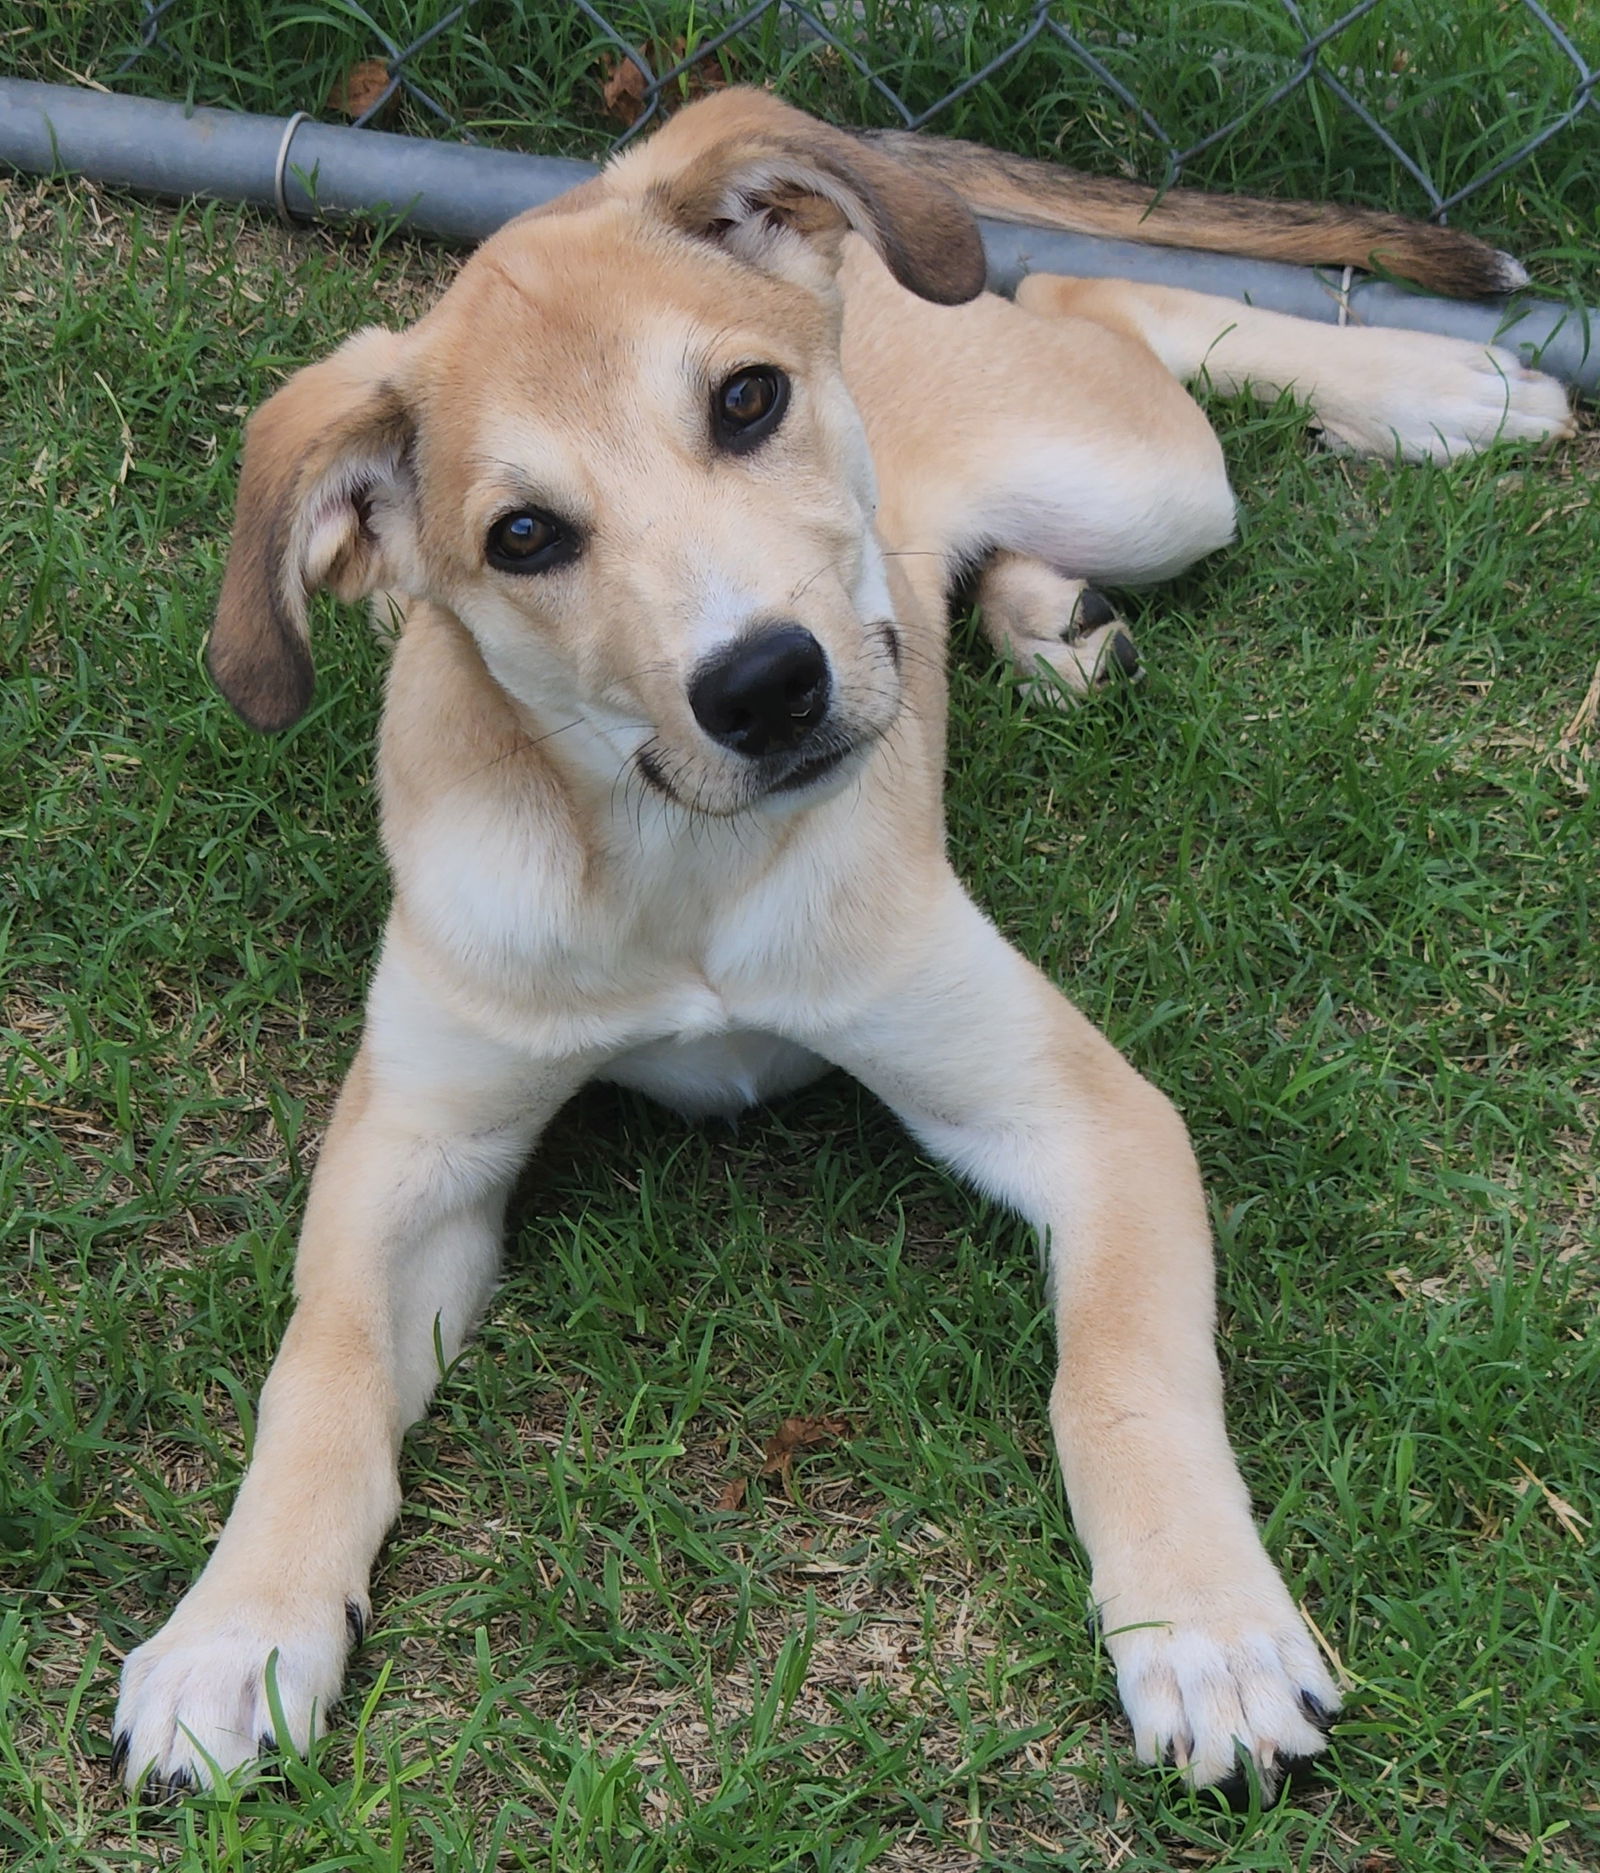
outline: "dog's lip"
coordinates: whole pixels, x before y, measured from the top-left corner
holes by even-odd
[[[880,738],[877,734],[868,733],[837,741],[809,755],[803,753],[770,778],[761,776],[739,812],[766,799],[780,798],[802,793],[832,778],[874,746]],[[648,785],[666,798],[680,805],[686,804],[669,782],[657,757],[647,748],[635,756],[638,769]]]
[[[859,748],[859,742],[848,742],[824,750],[812,756],[800,759],[783,774],[773,781],[766,790],[769,795],[795,792],[834,773],[845,760]]]
[[[659,762],[650,749],[647,747],[638,751],[634,758],[638,770],[650,787],[669,798],[673,797],[667,783]]]

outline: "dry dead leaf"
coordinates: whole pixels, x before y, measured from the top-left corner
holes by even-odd
[[[1534,1473],[1521,1459],[1512,1458],[1516,1468],[1521,1471],[1526,1480],[1515,1487],[1519,1495],[1525,1494],[1530,1487],[1537,1487],[1552,1513],[1567,1533],[1582,1544],[1585,1538],[1581,1531],[1591,1526],[1591,1522]]]
[[[623,126],[630,129],[645,112],[650,85],[644,67],[657,72],[670,71],[682,62],[688,50],[683,38],[666,44],[647,39],[637,53],[601,59],[602,99],[606,113]],[[669,115],[695,99],[727,86],[730,81],[722,61],[730,56],[727,52],[702,56],[659,90],[658,99],[664,113]]]
[[[1448,1291],[1448,1284],[1444,1277],[1435,1276],[1418,1279],[1408,1266],[1403,1265],[1387,1271],[1387,1278],[1402,1298],[1409,1299],[1415,1294],[1432,1301],[1444,1299]]]
[[[1600,714],[1600,663],[1597,664],[1586,693],[1576,713],[1563,730],[1560,739],[1560,746],[1569,749],[1575,747],[1593,729]]]
[[[643,113],[647,82],[644,70],[631,57],[606,58],[602,63],[603,82],[602,91],[603,104],[607,114],[625,127],[632,127]]]
[[[778,1430],[764,1445],[762,1463],[756,1474],[761,1478],[780,1477],[785,1490],[791,1488],[793,1461],[797,1454],[822,1448],[850,1436],[850,1423],[842,1417],[791,1417],[783,1421]],[[715,1506],[724,1510],[738,1509],[744,1505],[750,1479],[747,1475],[729,1481],[719,1493]]]
[[[360,117],[383,98],[391,79],[389,67],[382,59],[370,58],[356,62],[334,83],[327,100],[328,106],[353,119]]]
[[[748,1487],[749,1480],[748,1476],[740,1476],[731,1480],[718,1495],[715,1507],[721,1510],[734,1510],[743,1506]]]
[[[822,1448],[850,1435],[850,1425],[841,1417],[813,1418],[793,1417],[784,1420],[777,1433],[765,1444],[761,1476],[780,1475],[788,1479],[796,1453]]]

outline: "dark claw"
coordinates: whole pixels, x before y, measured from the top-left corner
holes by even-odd
[[[1299,1693],[1299,1705],[1309,1721],[1326,1735],[1331,1731],[1335,1713],[1324,1705],[1314,1694],[1302,1689]]]
[[[191,1771],[179,1768],[165,1774],[152,1774],[146,1779],[141,1792],[141,1804],[148,1806],[167,1806],[195,1792],[199,1785]]]
[[[130,1748],[130,1737],[127,1731],[118,1731],[113,1739],[113,1745],[108,1766],[112,1778],[120,1780],[126,1767]]]
[[[1249,1808],[1253,1779],[1241,1764],[1219,1782],[1207,1785],[1205,1792],[1214,1797],[1230,1812]],[[1263,1788],[1262,1795],[1263,1805],[1271,1802],[1271,1793]]]
[[[1138,651],[1131,637],[1126,632],[1118,630],[1112,637],[1110,647],[1113,655],[1124,676],[1131,678],[1140,674],[1141,664]]]
[[[358,1648],[364,1643],[367,1629],[366,1615],[362,1607],[354,1599],[345,1602],[345,1615],[350,1635],[352,1646]]]
[[[1250,1806],[1252,1788],[1258,1789],[1260,1805],[1265,1808],[1294,1793],[1304,1793],[1317,1786],[1319,1758],[1312,1756],[1273,1756],[1263,1773],[1241,1753],[1235,1771],[1206,1789],[1231,1811],[1245,1810]]]
[[[1086,587],[1079,598],[1074,617],[1075,634],[1099,628],[1112,622],[1116,614],[1112,603],[1102,591],[1092,587]]]
[[[1308,1793],[1319,1785],[1323,1759],[1316,1755],[1281,1758],[1279,1762],[1280,1778],[1272,1796],[1273,1801],[1294,1794]]]

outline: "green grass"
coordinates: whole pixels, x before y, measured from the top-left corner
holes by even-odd
[[[253,739],[209,690],[198,663],[226,534],[242,412],[355,324],[425,304],[450,262],[425,248],[281,233],[233,211],[141,209],[92,190],[14,181],[0,193],[0,461],[0,796],[6,1123],[0,1185],[10,1270],[0,1314],[0,1864],[21,1869],[623,1869],[1292,1868],[1312,1873],[1446,1873],[1600,1865],[1596,1133],[1600,1126],[1594,720],[1569,733],[1596,667],[1594,432],[1546,458],[1391,471],[1317,456],[1291,412],[1217,411],[1247,514],[1241,545],[1137,606],[1149,681],[1062,716],[1022,702],[969,632],[957,654],[951,820],[958,865],[998,920],[1184,1106],[1215,1203],[1232,1426],[1271,1540],[1351,1684],[1329,1769],[1273,1813],[1232,1817],[1131,1765],[1108,1671],[1083,1628],[1084,1584],[1044,1430],[1050,1344],[1026,1236],[929,1166],[869,1098],[837,1080],[728,1136],[693,1131],[620,1094],[586,1095],[557,1124],[524,1187],[504,1290],[405,1458],[406,1510],[378,1571],[375,1627],[327,1745],[256,1791],[137,1815],[104,1773],[117,1664],[193,1575],[236,1487],[258,1389],[282,1326],[305,1175],[355,1028],[384,893],[367,771],[383,657],[357,613],[324,613],[319,706],[287,737]],[[788,1416],[844,1418],[848,1434],[796,1462],[793,1491],[758,1477],[764,1443]],[[1539,242],[1588,206],[1540,202]]]

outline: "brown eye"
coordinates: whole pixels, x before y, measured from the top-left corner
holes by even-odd
[[[486,559],[497,569],[518,573],[536,573],[546,571],[575,557],[579,544],[576,534],[557,518],[538,509],[526,508],[503,515],[490,526],[486,543]]]
[[[724,381],[713,394],[713,437],[720,448],[734,452],[754,447],[774,431],[782,419],[789,397],[790,386],[788,377],[775,367],[762,365],[739,370]]]

